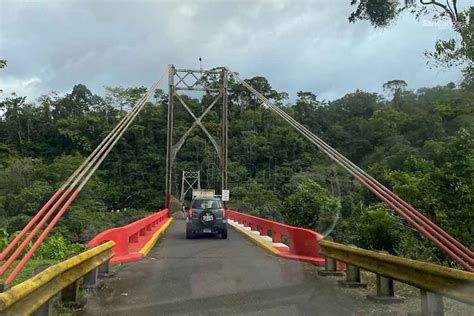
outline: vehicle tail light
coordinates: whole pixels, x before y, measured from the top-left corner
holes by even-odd
[[[188,212],[188,216],[191,217],[192,217],[193,212],[191,207],[190,209],[189,207]]]

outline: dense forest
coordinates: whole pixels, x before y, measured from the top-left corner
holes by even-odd
[[[255,77],[246,81],[350,159],[417,208],[467,246],[474,248],[474,218],[473,214],[474,184],[474,91],[468,87],[457,87],[453,84],[412,91],[403,80],[393,80],[384,84],[385,96],[359,90],[332,101],[321,100],[312,92],[299,92],[295,101],[290,102],[285,92],[275,91],[265,77]],[[240,85],[233,83],[230,90],[229,137],[229,187],[231,191],[231,207],[240,211],[320,231],[339,241],[419,259],[450,263],[443,254],[407,225],[288,125],[266,109]],[[107,88],[105,96],[94,95],[85,85],[79,84],[64,96],[52,93],[30,103],[24,96],[11,95],[0,102],[0,228],[0,247],[19,230],[133,105],[146,88]],[[107,158],[55,229],[50,240],[62,242],[66,248],[72,243],[84,243],[105,228],[124,224],[163,207],[164,201],[167,94],[160,90],[147,105]],[[201,170],[203,187],[218,189],[219,185],[219,163],[213,147],[201,131],[195,130],[178,155],[175,167],[173,193],[178,195],[181,170]],[[190,115],[178,105],[175,110],[175,138],[179,137],[191,124]],[[219,108],[215,108],[204,120],[205,127],[218,138],[220,133]],[[204,94],[203,97],[183,96],[195,113],[201,113],[213,98]]]

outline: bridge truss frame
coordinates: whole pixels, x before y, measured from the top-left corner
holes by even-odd
[[[181,188],[180,203],[183,203],[186,195],[189,190],[193,189],[195,184],[197,185],[197,189],[201,189],[201,184],[200,171],[188,171],[184,170],[182,171]]]
[[[176,69],[174,65],[169,65],[169,71],[168,84],[169,88],[168,99],[167,130],[166,171],[165,207],[169,209],[171,204],[171,194],[173,169],[176,156],[193,130],[197,126],[203,131],[211,142],[216,151],[219,158],[221,173],[221,190],[227,190],[228,143],[228,80],[229,76],[227,67],[218,67],[207,70]],[[201,115],[196,116],[177,91],[199,91],[206,92],[210,94],[216,94],[210,105],[205,108]],[[192,124],[176,143],[174,143],[174,105],[176,98],[190,115],[193,120]],[[220,141],[210,134],[201,121],[216,105],[221,106],[221,120],[222,124],[221,129],[221,137]],[[218,77],[217,85],[209,85],[206,79],[213,77]]]

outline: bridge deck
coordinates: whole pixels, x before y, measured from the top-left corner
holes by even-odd
[[[297,314],[342,315],[366,312],[369,304],[365,299],[350,296],[339,289],[333,280],[317,276],[317,268],[311,264],[278,258],[259,248],[229,227],[229,240],[206,238],[185,240],[185,223],[180,218],[172,223],[164,235],[144,260],[127,264],[112,278],[107,281],[104,288],[95,296],[88,299],[84,315],[136,315],[177,314],[279,314],[284,315]]]

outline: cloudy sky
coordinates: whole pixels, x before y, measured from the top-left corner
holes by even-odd
[[[149,85],[155,81],[164,67],[171,62],[179,67],[199,68],[198,58],[203,57],[203,67],[226,65],[246,78],[258,75],[266,76],[275,89],[288,92],[293,100],[298,90],[311,91],[330,101],[358,88],[381,93],[383,83],[392,79],[404,79],[412,89],[460,81],[460,69],[441,70],[428,68],[422,52],[432,48],[436,39],[453,37],[450,26],[433,25],[429,20],[418,22],[409,14],[405,15],[389,28],[375,31],[367,22],[349,24],[347,18],[351,11],[350,0],[325,0],[313,1],[295,0],[185,1],[121,0],[117,1],[95,0],[50,0],[46,1],[0,0],[0,59],[8,59],[8,67],[0,73],[0,89],[4,90],[4,96],[14,91],[33,99],[52,90],[62,93],[69,91],[75,83],[84,83],[95,93],[104,94],[104,86],[128,86]]]

